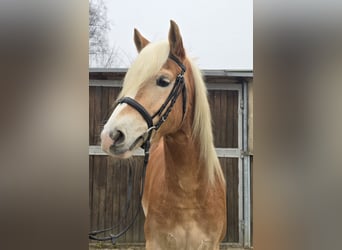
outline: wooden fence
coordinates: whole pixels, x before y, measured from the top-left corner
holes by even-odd
[[[118,223],[125,213],[125,206],[127,198],[128,176],[129,169],[132,170],[134,181],[132,203],[127,218],[130,219],[140,203],[138,196],[139,177],[141,172],[143,156],[135,156],[129,160],[115,160],[99,152],[100,136],[101,129],[111,112],[113,103],[120,90],[125,70],[94,70],[90,72],[89,95],[89,144],[94,150],[90,150],[89,161],[89,186],[90,230],[106,228]],[[240,111],[242,101],[241,96],[241,83],[252,78],[248,72],[235,72],[217,71],[207,71],[205,73],[209,96],[208,94],[213,120],[213,127],[215,146],[224,153],[219,154],[219,159],[226,178],[227,188],[227,196],[228,228],[224,243],[237,244],[241,243],[241,196],[241,170],[239,170],[239,157],[230,157],[227,151],[240,152],[242,131]],[[118,241],[128,243],[139,243],[144,242],[144,235],[143,231],[144,219],[143,213],[141,210],[135,225]],[[125,225],[126,221],[121,224]]]

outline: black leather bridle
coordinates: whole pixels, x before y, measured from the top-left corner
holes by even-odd
[[[153,130],[157,131],[160,127],[167,119],[180,93],[182,93],[183,101],[183,107],[182,122],[183,122],[186,112],[187,97],[184,76],[186,68],[175,55],[169,54],[169,58],[177,64],[181,68],[181,72],[177,76],[173,87],[168,97],[159,109],[151,116],[147,110],[139,103],[135,100],[129,97],[124,97],[118,100],[117,104],[125,103],[134,108],[143,117],[147,124],[147,131],[136,140],[136,142],[142,141],[142,147],[144,150],[144,163],[141,178],[141,186],[139,196],[141,202],[144,187],[146,168],[148,163],[149,157],[150,143]],[[133,217],[131,222],[121,231],[115,235],[111,234],[106,237],[97,237],[98,234],[110,231],[119,226],[117,225],[107,229],[93,231],[88,234],[89,239],[100,241],[104,241],[111,240],[114,245],[119,237],[125,234],[134,223],[140,210],[141,206],[140,205]],[[130,206],[132,189],[133,183],[131,169],[129,169],[129,176],[128,199],[126,205],[126,209],[125,218],[127,213]],[[154,124],[153,119],[158,116],[161,118]],[[131,149],[133,149],[136,144],[135,142]],[[124,220],[121,220],[120,224]]]
[[[183,115],[182,119],[184,119],[185,114],[186,110],[186,91],[184,78],[184,74],[186,70],[185,66],[178,60],[179,59],[170,53],[169,58],[172,60],[180,67],[182,71],[177,76],[173,87],[169,95],[165,101],[158,110],[151,116],[147,110],[139,103],[135,100],[129,97],[123,97],[116,102],[119,104],[125,103],[129,105],[139,112],[146,122],[148,127],[146,132],[140,137],[136,140],[142,139],[143,143],[142,147],[145,148],[147,143],[150,141],[153,130],[157,131],[160,127],[166,120],[174,105],[177,99],[181,92],[183,93]],[[155,124],[153,124],[153,119],[158,116],[160,117],[159,121]]]

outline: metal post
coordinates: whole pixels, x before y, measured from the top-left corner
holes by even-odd
[[[244,247],[251,247],[251,209],[250,204],[251,200],[250,195],[250,180],[250,157],[248,153],[248,84],[245,80],[243,83],[243,98],[244,102],[243,115],[243,168],[243,202],[244,220],[243,218],[244,224],[243,228],[244,232],[244,239],[243,241]]]
[[[238,147],[240,151],[240,154],[238,160],[238,176],[239,180],[238,185],[238,217],[239,225],[239,243],[241,246],[244,245],[244,214],[243,205],[244,201],[243,199],[244,195],[243,190],[243,178],[244,180],[243,173],[243,159],[242,155],[243,149],[243,120],[244,98],[242,84],[239,84],[238,95]]]

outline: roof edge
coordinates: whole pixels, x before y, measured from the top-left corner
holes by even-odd
[[[238,70],[214,69],[203,69],[201,70],[204,76],[221,76],[236,77],[253,78],[253,70]],[[128,69],[128,68],[89,68],[89,73],[126,73]]]

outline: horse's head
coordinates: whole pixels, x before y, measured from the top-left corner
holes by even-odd
[[[185,55],[181,36],[177,24],[171,20],[171,25],[169,31],[168,42],[151,43],[136,30],[134,30],[134,41],[139,54],[137,58],[128,71],[125,77],[122,90],[117,101],[117,105],[103,129],[101,136],[101,143],[102,149],[110,155],[122,158],[127,158],[131,156],[133,150],[141,146],[146,140],[150,130],[157,130],[156,134],[163,135],[177,131],[180,127],[184,118],[186,97],[183,79]],[[172,110],[168,107],[173,106]]]

